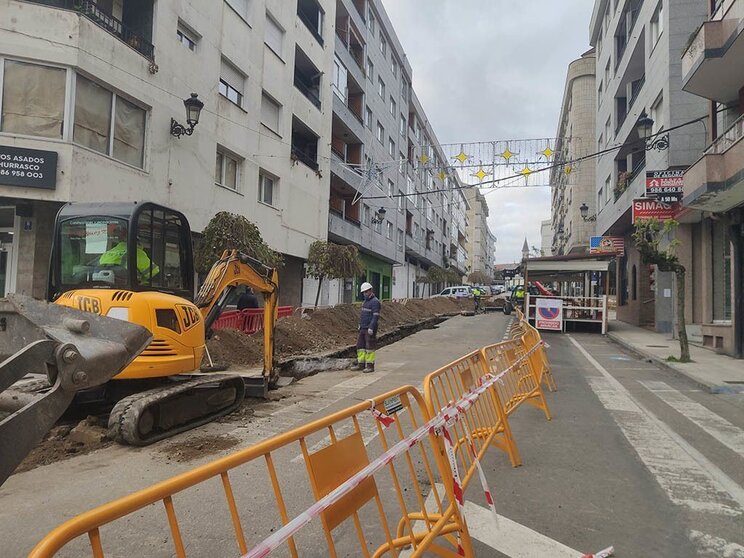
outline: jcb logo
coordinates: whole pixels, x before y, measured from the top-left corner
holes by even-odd
[[[184,330],[188,330],[197,324],[201,320],[201,316],[197,310],[194,307],[186,305],[178,305],[179,314],[181,319],[182,325]]]
[[[101,315],[101,305],[100,300],[94,297],[84,296],[78,296],[76,300],[78,308],[82,311]]]

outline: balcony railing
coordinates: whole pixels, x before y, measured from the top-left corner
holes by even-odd
[[[315,157],[296,146],[292,146],[291,154],[294,159],[298,160],[314,170],[318,170],[319,166]]]
[[[630,99],[628,103],[628,107],[627,111],[629,112],[637,98],[645,83],[645,74],[642,78],[632,83],[631,88],[631,95]]]
[[[143,37],[129,28],[116,18],[100,9],[94,1],[90,0],[27,0],[25,1],[76,11],[80,13],[89,19],[98,26],[105,30],[150,60],[154,59],[154,46]]]
[[[294,83],[295,87],[301,91],[308,100],[319,109],[321,108],[321,101],[316,92],[309,85],[305,83],[299,75],[295,75],[294,79]]]
[[[742,115],[725,131],[721,134],[716,139],[708,148],[704,154],[722,154],[728,150],[733,145],[744,137],[744,115]]]

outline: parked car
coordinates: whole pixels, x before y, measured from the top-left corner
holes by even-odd
[[[504,291],[504,286],[500,285],[491,285],[490,287],[492,295],[497,295],[503,293]]]
[[[459,298],[471,298],[472,294],[468,286],[455,286],[451,287],[448,287],[444,289],[439,293],[431,296],[436,297],[445,296]]]

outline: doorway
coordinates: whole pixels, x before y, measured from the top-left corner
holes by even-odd
[[[14,267],[15,263],[14,252],[14,241],[15,207],[0,207],[0,297],[3,297],[14,290],[15,284],[15,274]]]

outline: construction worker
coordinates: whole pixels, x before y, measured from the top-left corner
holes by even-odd
[[[482,293],[479,287],[473,286],[471,291],[473,295],[474,303],[474,312],[477,314],[480,310],[480,306]]]
[[[360,318],[359,331],[357,342],[357,362],[350,368],[353,370],[361,370],[366,373],[374,372],[375,364],[375,360],[376,336],[381,307],[381,303],[374,293],[372,285],[367,282],[363,282],[359,290],[363,295],[365,299],[362,306]]]
[[[99,261],[99,265],[104,266],[120,266],[126,269],[127,265],[127,253],[128,249],[126,239],[126,235],[121,231],[116,231],[115,237],[119,240],[114,246],[100,256]],[[143,283],[150,283],[152,279],[159,274],[159,266],[150,260],[141,243],[138,238],[136,251],[137,259],[136,263],[138,274],[138,279]]]
[[[521,285],[516,288],[515,296],[517,304],[517,305],[523,309],[525,294],[525,289],[523,285]]]
[[[259,308],[259,304],[258,299],[254,293],[252,288],[247,288],[240,296],[237,302],[237,310],[252,309]]]

